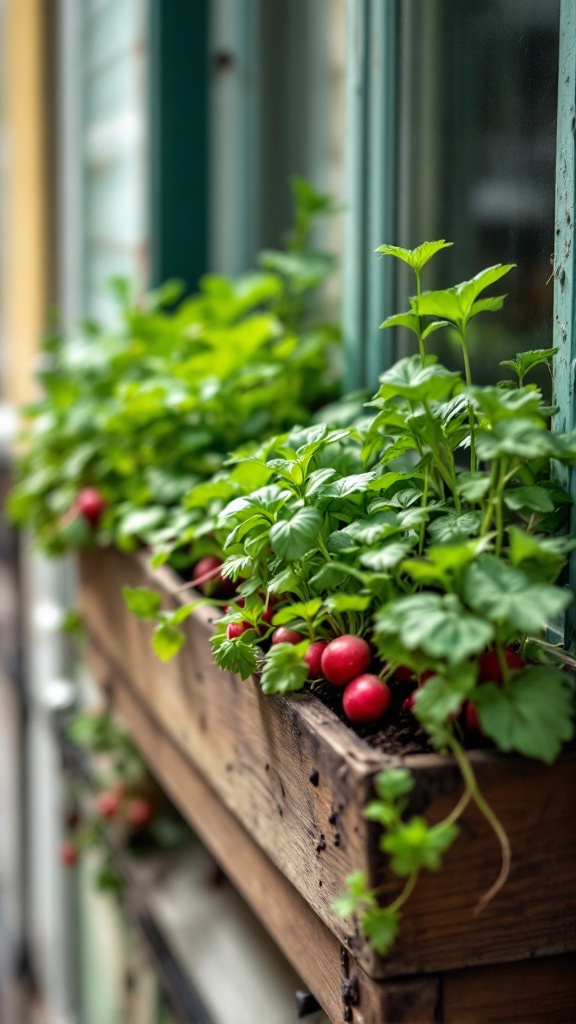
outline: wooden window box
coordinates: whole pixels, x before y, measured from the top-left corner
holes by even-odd
[[[141,557],[94,549],[79,555],[81,603],[94,673],[122,714],[149,765],[257,913],[334,1021],[447,1021],[573,1020],[576,1013],[576,988],[571,953],[576,947],[576,839],[575,750],[566,751],[554,767],[485,750],[471,754],[482,789],[511,837],[513,863],[507,885],[479,916],[473,917],[474,905],[499,873],[499,847],[492,833],[474,808],[466,812],[459,837],[439,874],[424,873],[406,907],[399,940],[388,958],[377,957],[350,924],[334,915],[330,906],[352,870],[364,868],[372,885],[386,883],[383,858],[378,849],[379,829],[364,819],[362,809],[371,795],[374,774],[401,761],[374,750],[311,694],[265,697],[255,680],[244,681],[213,666],[209,641],[212,611],[203,608],[184,624],[188,642],[172,662],[163,665],[150,650],[150,627],[127,612],[121,586],[151,585],[162,593],[167,608],[182,600],[175,575],[166,569],[150,572]],[[441,817],[455,802],[462,787],[457,769],[449,759],[429,754],[402,758],[416,776],[418,805],[431,821]],[[397,891],[397,881],[391,878],[390,893]]]

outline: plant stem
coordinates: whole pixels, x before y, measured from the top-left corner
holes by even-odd
[[[495,460],[492,465],[491,470],[489,493],[487,500],[486,509],[480,531],[481,536],[483,536],[489,531],[493,513],[493,506],[495,499],[496,480],[498,472],[498,464]]]
[[[403,889],[397,898],[386,909],[393,913],[399,910],[409,898],[414,888],[419,876],[419,869],[417,869],[409,876]]]
[[[422,336],[421,319],[418,313],[417,315],[418,329],[417,336],[420,356],[423,363],[426,355]],[[416,281],[417,299],[418,307],[421,293],[420,271],[415,270]]]
[[[424,487],[421,506],[423,510],[426,510],[428,498],[429,480],[429,474],[428,467],[426,467],[425,474]],[[426,525],[426,521],[423,521],[420,526],[420,530],[418,551],[419,555],[422,555],[425,537]]]
[[[466,786],[462,795],[453,809],[441,823],[444,825],[449,825],[455,823],[465,810],[472,798],[472,791]]]
[[[511,859],[510,842],[507,834],[501,823],[485,799],[480,789],[472,767],[462,747],[453,735],[448,735],[447,742],[456,759],[468,790],[476,805],[494,832],[500,843],[502,858],[501,870],[495,882],[479,901],[474,911],[475,916],[481,912],[485,907],[497,894],[505,883],[509,875]]]
[[[469,399],[468,404],[470,431],[470,466],[471,472],[475,472],[477,464],[475,446],[475,415],[473,405]],[[466,326],[463,324],[459,326],[459,331],[462,345],[466,382],[468,387],[472,387],[472,380],[467,341]]]
[[[318,538],[318,548],[327,561],[330,562],[332,558],[328,550],[322,537],[320,535]]]
[[[496,505],[496,528],[497,532],[495,550],[496,557],[500,557],[504,536],[503,505],[503,500],[506,483],[506,462],[503,458],[500,465],[500,477],[495,497]]]
[[[461,506],[459,498],[456,491],[456,474],[454,460],[451,453],[451,459],[449,464],[443,461],[438,452],[430,448],[430,451],[433,463],[439,471],[440,475],[452,494],[456,510],[461,511]],[[424,408],[427,418],[435,428],[436,423],[434,416],[427,401],[423,400],[422,404]]]

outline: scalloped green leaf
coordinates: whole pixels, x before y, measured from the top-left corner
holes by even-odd
[[[478,688],[474,698],[482,731],[493,740],[500,749],[506,752],[513,751],[541,760],[547,764],[552,764],[558,756],[564,744],[572,739],[574,733],[573,712],[573,689],[568,679],[562,672],[547,666],[530,668],[513,678],[503,688],[489,683]]]
[[[290,520],[279,520],[272,527],[270,531],[270,541],[273,551],[279,558],[289,561],[295,561],[305,556],[309,550],[315,547],[322,527],[322,517],[318,510],[307,507],[303,507],[295,512]]]
[[[419,273],[430,259],[438,252],[453,245],[453,243],[441,239],[433,241],[427,241],[413,249],[408,249],[401,247],[392,245],[384,244],[378,247],[375,251],[384,255],[389,255],[402,260]]]

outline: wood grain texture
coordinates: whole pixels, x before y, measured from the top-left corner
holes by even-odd
[[[572,1024],[576,1019],[576,962],[573,954],[522,962],[498,965],[489,968],[464,970],[447,975],[443,980],[442,1017],[444,1024],[539,1024]]]
[[[347,952],[281,872],[262,851],[165,731],[145,709],[139,694],[114,666],[93,645],[89,652],[92,669],[110,704],[126,724],[140,751],[162,785],[289,960],[335,1024],[348,1021],[359,1024],[432,1024],[439,993],[437,977],[396,979],[387,984],[369,977]]]
[[[405,911],[400,940],[387,960],[377,959],[349,922],[334,917],[330,906],[349,871],[363,867],[372,881],[395,893],[397,881],[384,875],[384,861],[378,850],[378,830],[361,816],[377,771],[401,761],[373,750],[310,694],[264,697],[256,681],[242,681],[213,667],[209,643],[210,613],[198,613],[187,622],[187,645],[174,661],[162,666],[149,649],[149,627],[128,614],[120,593],[121,585],[153,584],[164,596],[167,608],[183,598],[174,594],[175,580],[166,570],[147,577],[143,564],[110,551],[82,554],[80,575],[83,612],[92,642],[126,678],[144,706],[189,763],[205,777],[226,806],[324,922],[373,978],[412,974],[561,953],[576,948],[576,836],[575,755],[569,751],[553,768],[484,750],[470,755],[483,790],[511,837],[513,856],[511,875],[500,895],[477,917],[472,916],[477,902],[499,873],[499,847],[490,829],[474,808],[463,817],[461,835],[446,858],[441,873],[423,875]],[[404,758],[416,777],[414,808],[435,821],[451,808],[462,790],[458,770],[451,761],[433,754]],[[309,780],[314,768],[318,774],[317,786]]]

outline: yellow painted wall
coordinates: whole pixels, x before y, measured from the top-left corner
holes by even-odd
[[[46,311],[50,303],[53,259],[50,250],[50,227],[51,213],[49,200],[51,160],[49,73],[48,63],[51,3],[47,0],[8,0],[6,16],[5,110],[7,147],[6,194],[4,198],[6,234],[3,244],[4,252],[2,282],[2,333],[5,355],[4,400],[17,405],[30,399],[34,392],[32,370],[46,320]]]

